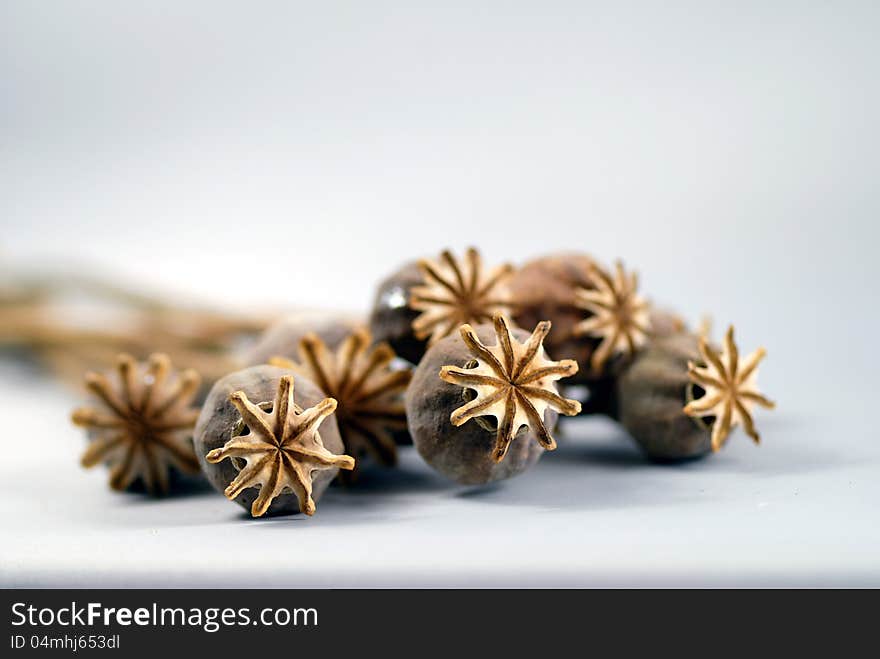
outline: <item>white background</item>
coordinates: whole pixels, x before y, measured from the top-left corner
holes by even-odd
[[[247,522],[236,507],[210,494],[154,504],[106,492],[101,472],[82,474],[75,465],[82,438],[66,421],[73,397],[7,363],[0,370],[6,450],[0,465],[0,581],[4,584],[498,584],[880,584],[879,439],[868,415],[876,404],[878,161],[880,101],[880,8],[873,2],[639,2],[389,3],[75,2],[44,4],[12,1],[0,6],[0,255],[6,266],[37,268],[91,267],[130,284],[237,308],[316,306],[367,310],[376,281],[413,256],[474,244],[492,261],[524,259],[562,249],[576,249],[638,268],[646,294],[694,319],[709,312],[720,328],[733,320],[743,349],[769,348],[761,385],[780,407],[758,419],[766,444],[755,450],[740,432],[721,455],[676,469],[647,464],[612,425],[594,422],[572,428],[562,448],[523,477],[481,493],[448,486],[409,456],[397,477],[371,481],[362,491],[327,495],[314,518]],[[248,573],[233,564],[233,554],[270,546],[280,562]]]

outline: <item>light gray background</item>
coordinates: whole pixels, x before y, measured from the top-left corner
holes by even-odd
[[[68,423],[71,394],[8,363],[0,365],[4,455],[0,463],[0,583],[54,585],[526,585],[655,584],[880,585],[880,527],[878,513],[880,441],[868,414],[876,408],[878,153],[880,4],[872,2],[401,3],[5,2],[0,5],[0,255],[8,265],[55,268],[90,263],[130,284],[202,298],[230,307],[309,306],[367,309],[375,282],[409,257],[476,244],[490,261],[523,259],[564,248],[585,250],[607,261],[619,257],[640,270],[644,289],[656,302],[676,306],[691,320],[710,312],[720,328],[734,320],[743,349],[768,347],[761,386],[780,403],[778,411],[758,417],[766,444],[757,450],[738,432],[723,454],[675,469],[647,464],[613,425],[598,420],[570,426],[558,450],[527,475],[484,492],[448,486],[408,454],[396,478],[369,480],[361,492],[330,492],[313,519],[245,520],[236,507],[210,494],[152,504],[105,491],[101,472],[82,473],[75,464],[83,439]],[[278,560],[246,572],[232,557],[268,548]]]

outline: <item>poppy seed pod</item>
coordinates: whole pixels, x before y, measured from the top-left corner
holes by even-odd
[[[414,364],[420,361],[427,348],[456,331],[464,323],[478,324],[491,321],[493,314],[509,312],[511,307],[506,281],[514,270],[509,264],[486,268],[478,251],[470,247],[460,259],[445,249],[436,259],[422,259],[416,263],[407,265],[381,284],[371,314],[370,328],[376,341],[386,341],[398,355]]]
[[[369,331],[362,327],[348,335],[336,350],[331,350],[317,335],[309,334],[300,342],[297,360],[276,357],[269,361],[274,365],[290,369],[318,385],[325,394],[337,400],[336,421],[347,453],[357,459],[359,469],[366,455],[379,464],[390,467],[397,463],[397,443],[408,438],[403,401],[403,394],[411,378],[411,368],[397,368],[394,351],[385,343],[373,344]],[[356,470],[340,472],[340,479],[349,483],[355,479]]]
[[[427,340],[416,338],[412,328],[412,322],[419,316],[419,312],[410,306],[411,290],[422,283],[422,274],[416,261],[407,264],[379,284],[369,321],[370,331],[377,342],[385,342],[390,345],[397,355],[413,364],[417,363],[426,350]]]
[[[756,389],[757,366],[766,353],[762,348],[741,359],[735,340],[733,326],[726,333],[722,349],[717,350],[710,346],[706,338],[687,333],[675,334],[656,341],[641,353],[619,379],[614,414],[646,453],[655,459],[672,460],[697,457],[722,447],[734,426],[742,425],[747,434],[757,443],[759,436],[754,426],[752,411],[755,405],[773,409],[774,404]]]
[[[409,428],[416,448],[427,462],[449,478],[463,484],[481,484],[513,476],[526,470],[538,460],[543,452],[556,447],[549,430],[555,426],[558,412],[573,415],[581,409],[579,403],[560,397],[554,382],[575,373],[577,366],[571,359],[553,363],[545,353],[541,342],[550,330],[550,322],[541,322],[532,334],[510,327],[502,316],[496,316],[493,325],[461,326],[459,334],[439,340],[426,354],[415,373],[406,394],[406,409]]]
[[[267,328],[257,340],[244,354],[241,361],[245,367],[269,363],[270,358],[279,357],[292,358],[296,356],[302,339],[308,335],[316,335],[331,349],[335,349],[354,331],[359,327],[361,321],[355,314],[319,311],[308,311],[287,315],[277,320]]]
[[[638,292],[638,278],[636,273],[626,271],[621,262],[617,262],[613,270],[608,270],[583,254],[561,254],[535,260],[523,267],[512,280],[511,286],[517,306],[516,321],[526,327],[539,317],[550,318],[559,331],[550,350],[573,355],[578,360],[580,377],[574,383],[587,383],[615,375],[623,369],[646,341],[651,330],[651,306]]]
[[[685,333],[658,340],[642,351],[617,381],[616,394],[612,402],[606,401],[607,411],[619,421],[647,455],[658,460],[672,460],[698,457],[711,451],[711,419],[703,420],[692,418],[683,413],[683,408],[694,396],[694,386],[688,375],[688,363],[699,358],[697,336]]]
[[[199,375],[191,369],[180,372],[173,370],[169,356],[157,352],[142,364],[126,353],[118,355],[115,369],[104,373],[86,373],[85,384],[92,396],[92,405],[75,409],[72,416],[74,424],[87,429],[90,444],[81,459],[81,464],[88,468],[104,462],[110,469],[109,487],[116,490],[143,490],[152,495],[165,495],[173,492],[175,486],[187,482],[183,475],[189,474],[201,480],[198,462],[193,449],[192,434],[199,412],[192,403],[200,384]]]
[[[545,347],[550,354],[567,356],[578,361],[579,372],[566,383],[570,384],[582,384],[590,380],[590,358],[595,347],[595,342],[574,334],[574,327],[585,318],[585,312],[576,305],[576,291],[581,288],[592,288],[592,280],[590,275],[594,260],[586,254],[564,253],[544,256],[528,262],[515,272],[509,282],[512,299],[516,302],[513,319],[520,327],[533,327],[543,319],[552,321],[553,333],[547,337]]]
[[[300,512],[310,515],[315,512],[315,504],[340,469],[354,468],[354,459],[342,454],[343,446],[333,414],[337,401],[325,397],[316,385],[288,370],[266,365],[261,365],[234,372],[215,383],[204,405],[195,429],[195,449],[203,470],[213,486],[230,499],[250,510],[253,517]]]

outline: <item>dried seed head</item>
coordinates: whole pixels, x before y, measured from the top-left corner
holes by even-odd
[[[294,376],[286,375],[280,379],[272,411],[265,411],[250,401],[243,391],[232,392],[229,400],[240,413],[250,432],[232,437],[222,448],[212,450],[205,455],[208,463],[217,463],[227,458],[238,458],[247,463],[223,492],[228,499],[233,500],[246,488],[259,487],[259,494],[252,504],[251,513],[255,518],[264,515],[274,499],[286,490],[294,492],[299,502],[301,512],[311,516],[315,511],[315,503],[312,497],[313,472],[338,468],[352,470],[356,461],[350,456],[333,454],[325,448],[318,432],[318,426],[336,410],[336,400],[327,397],[315,406],[304,410],[294,404]]]
[[[704,363],[700,365],[690,362],[688,366],[688,374],[693,383],[704,389],[706,394],[684,406],[684,413],[693,417],[714,417],[712,428],[712,449],[717,452],[725,442],[734,426],[742,424],[746,432],[757,444],[761,440],[755,428],[752,413],[755,404],[772,410],[776,405],[758,391],[756,382],[758,365],[767,352],[762,347],[744,358],[740,358],[738,348],[734,340],[734,328],[731,324],[726,334],[722,351],[717,352],[710,346],[705,335],[700,336],[699,349]]]
[[[497,341],[495,346],[486,346],[479,339],[471,326],[465,323],[460,329],[462,338],[475,359],[477,365],[470,369],[444,365],[439,374],[444,381],[474,390],[476,397],[453,412],[450,419],[453,425],[460,426],[470,419],[482,416],[494,416],[498,423],[493,460],[498,463],[504,458],[511,443],[522,426],[528,426],[546,450],[554,450],[556,445],[544,422],[544,413],[549,408],[570,416],[580,412],[580,403],[562,397],[557,393],[554,382],[577,372],[577,363],[571,359],[555,362],[548,359],[543,348],[543,341],[551,326],[549,321],[540,322],[526,342],[520,343],[512,334],[507,320],[500,314],[493,318]]]
[[[688,375],[688,362],[699,359],[698,338],[690,332],[679,332],[666,336],[652,338],[615,380],[609,398],[599,398],[599,403],[605,404],[596,411],[608,414],[617,419],[644,452],[653,459],[662,461],[690,459],[702,456],[711,450],[711,418],[708,424],[682,413],[682,407],[698,393]],[[591,405],[597,392],[592,390],[586,407]]]
[[[320,338],[313,334],[305,336],[299,344],[299,361],[278,357],[269,360],[272,365],[290,369],[317,384],[325,393],[338,401],[336,416],[341,436],[348,454],[358,457],[367,454],[381,464],[389,466],[396,464],[397,453],[392,431],[405,429],[406,421],[403,400],[403,394],[412,376],[412,370],[391,368],[395,353],[386,343],[371,345],[371,336],[367,328],[359,328],[345,339],[336,351],[331,351]]]
[[[73,423],[89,430],[94,437],[81,459],[82,466],[89,468],[104,461],[111,467],[110,486],[117,490],[125,490],[139,479],[150,494],[167,494],[170,484],[169,474],[172,467],[186,473],[199,473],[199,466],[191,443],[192,431],[200,411],[191,405],[201,380],[195,371],[187,370],[179,374],[172,370],[169,358],[163,354],[153,354],[146,363],[137,363],[131,356],[123,354],[117,357],[115,379],[92,371],[85,376],[86,386],[97,400],[97,406],[77,408],[72,415]]]
[[[577,324],[574,329],[576,335],[588,335],[602,340],[591,356],[591,369],[597,374],[601,373],[608,359],[618,354],[631,356],[646,342],[651,326],[649,303],[637,293],[638,278],[636,273],[627,273],[619,260],[613,275],[595,264],[591,265],[591,275],[595,288],[579,288],[576,292],[576,305],[590,312],[591,316]]]
[[[302,338],[310,334],[317,335],[331,349],[337,348],[346,338],[362,324],[362,319],[356,314],[341,312],[319,311],[301,311],[282,316],[269,326],[248,349],[244,351],[240,361],[247,366],[266,364],[275,356],[295,356]]]
[[[489,321],[498,313],[509,313],[512,308],[510,297],[505,281],[513,272],[513,266],[506,264],[485,270],[479,252],[474,248],[469,248],[463,260],[457,260],[449,250],[444,250],[438,260],[423,259],[419,262],[424,284],[414,287],[411,292],[410,306],[421,313],[412,323],[415,336],[421,340],[430,337],[429,345],[450,334],[464,323],[478,324]]]

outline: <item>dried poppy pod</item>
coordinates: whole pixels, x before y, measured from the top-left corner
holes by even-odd
[[[579,288],[576,292],[576,304],[589,315],[573,327],[573,334],[597,341],[590,358],[591,373],[597,377],[613,373],[615,369],[607,368],[613,358],[622,357],[618,364],[627,363],[646,342],[651,328],[650,308],[648,302],[638,294],[638,279],[636,273],[627,273],[624,269],[622,262],[618,261],[613,274],[596,264],[592,265],[590,270],[593,288]]]
[[[412,375],[411,368],[394,368],[395,352],[385,343],[373,344],[368,329],[361,327],[347,336],[334,352],[317,335],[309,334],[300,341],[297,361],[277,356],[269,361],[273,365],[290,369],[317,384],[325,394],[337,400],[338,406],[335,415],[346,453],[355,457],[360,465],[362,457],[367,456],[383,466],[394,466],[397,461],[396,437],[407,435],[403,395]],[[340,472],[340,479],[348,482],[355,478],[356,470]]]
[[[306,311],[287,315],[277,320],[267,328],[254,344],[245,351],[241,358],[241,362],[245,367],[268,363],[270,358],[278,357],[294,358],[297,354],[300,343],[306,335],[316,335],[331,349],[335,349],[354,331],[361,325],[362,321],[356,314],[322,311]]]
[[[548,349],[555,354],[567,354],[575,358],[579,366],[579,375],[569,384],[586,384],[614,376],[647,340],[652,324],[652,313],[647,301],[637,293],[637,275],[625,271],[621,263],[617,263],[614,272],[607,271],[588,255],[573,253],[547,256],[528,263],[517,272],[511,281],[511,289],[517,306],[515,321],[522,326],[531,326],[541,318],[548,318],[554,323],[554,336],[549,338]]]
[[[411,325],[421,313],[410,306],[411,290],[422,283],[422,273],[416,261],[406,264],[379,284],[369,321],[370,330],[376,340],[388,343],[400,357],[414,364],[418,363],[427,348],[427,339],[417,339]]]
[[[109,485],[115,490],[142,489],[153,495],[167,494],[178,479],[176,473],[199,475],[199,466],[192,445],[193,427],[200,411],[190,405],[199,387],[200,379],[196,371],[188,370],[179,373],[172,368],[170,360],[165,354],[153,354],[146,363],[138,363],[130,355],[118,355],[115,370],[107,373],[88,373],[84,382],[95,400],[92,406],[77,408],[72,415],[73,423],[87,429],[90,443],[81,460],[81,464],[88,468],[104,462],[111,470]]]
[[[510,328],[503,316],[496,314],[492,325],[462,326],[459,334],[442,339],[429,350],[416,370],[406,396],[407,419],[414,443],[424,459],[444,475],[462,484],[481,484],[514,476],[532,466],[545,450],[553,450],[556,445],[549,431],[555,425],[558,413],[573,415],[580,411],[579,403],[561,397],[556,390],[555,382],[576,372],[578,366],[573,360],[551,361],[541,345],[550,329],[550,322],[540,322],[531,335],[522,330]]]
[[[726,334],[723,348],[720,352],[711,347],[705,338],[688,333],[679,333],[657,340],[647,347],[619,379],[613,413],[646,453],[655,459],[672,460],[698,457],[723,446],[734,426],[741,424],[756,443],[760,440],[753,423],[752,412],[754,404],[772,409],[773,403],[758,392],[755,381],[758,363],[766,353],[761,348],[745,358],[740,358],[731,327]]]
[[[684,333],[688,331],[688,327],[686,321],[678,314],[668,309],[661,309],[653,307],[650,310],[650,340],[656,340]]]
[[[380,284],[370,319],[370,328],[375,340],[389,343],[398,355],[414,364],[420,361],[427,348],[456,331],[464,323],[478,324],[491,321],[494,314],[511,312],[511,299],[506,283],[513,271],[512,265],[506,264],[486,269],[476,248],[468,248],[463,259],[458,259],[448,250],[444,250],[437,259],[425,259],[406,265]]]
[[[311,516],[315,511],[315,504],[340,469],[353,469],[355,459],[342,454],[343,446],[333,414],[337,401],[325,397],[313,383],[286,370],[268,365],[247,368],[228,375],[215,383],[206,401],[196,427],[195,448],[203,470],[214,487],[230,499],[249,509],[253,517],[300,512]]]
[[[546,349],[550,354],[568,356],[576,360],[579,366],[579,372],[567,382],[571,384],[581,384],[590,381],[590,359],[595,344],[574,334],[574,327],[585,319],[584,311],[577,306],[576,292],[583,288],[592,288],[591,270],[595,262],[589,255],[576,253],[565,253],[539,257],[518,268],[508,282],[512,298],[516,303],[513,319],[520,327],[535,327],[542,319],[549,319],[553,326],[553,332],[546,340]]]

